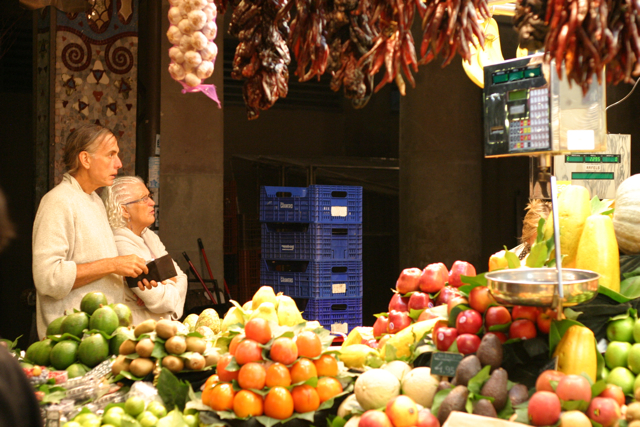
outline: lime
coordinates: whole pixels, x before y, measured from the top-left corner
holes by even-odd
[[[617,341],[630,342],[634,342],[634,327],[635,321],[631,316],[626,318],[612,321],[608,324],[606,331],[607,338],[610,342]]]
[[[161,403],[157,401],[153,401],[148,404],[148,405],[146,410],[150,412],[158,418],[162,418],[166,416],[167,412],[165,406]]]
[[[69,421],[62,425],[62,427],[82,427],[81,424],[78,423],[74,421]]]
[[[99,417],[98,416],[90,412],[83,412],[79,414],[72,420],[80,424],[84,424],[86,420],[96,419]]]
[[[103,418],[103,423],[113,425],[117,427],[120,427],[122,423],[122,417],[124,414],[124,410],[119,407],[114,407],[104,413]],[[117,408],[121,411],[112,410]]]
[[[633,329],[633,336],[635,341],[640,343],[640,319],[637,319],[634,324]]]
[[[197,413],[196,415],[184,415],[183,418],[188,427],[198,427],[199,422]]]
[[[614,384],[620,386],[625,394],[633,394],[634,390],[634,385],[636,378],[630,370],[624,367],[614,367],[606,378],[606,384]]]
[[[100,427],[102,423],[100,418],[98,417],[94,418],[91,418],[87,419],[82,423],[82,427]]]
[[[124,408],[125,412],[133,417],[136,417],[144,411],[146,406],[145,402],[143,398],[139,396],[131,396],[126,400]]]
[[[137,420],[140,424],[143,427],[151,427],[155,426],[158,421],[158,419],[155,415],[148,411],[144,411],[138,416]]]
[[[628,356],[631,348],[631,343],[625,342],[613,341],[615,342],[610,342],[605,353],[605,359],[607,367],[611,369],[617,367],[627,367]]]

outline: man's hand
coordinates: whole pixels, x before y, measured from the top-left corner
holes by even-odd
[[[148,267],[143,259],[136,255],[132,254],[132,255],[121,256],[113,258],[115,273],[127,277],[137,277],[143,273],[148,273]]]
[[[150,290],[151,289],[158,286],[157,282],[153,280],[149,281],[146,278],[141,281],[138,281],[138,286],[141,291],[145,291],[145,288]]]

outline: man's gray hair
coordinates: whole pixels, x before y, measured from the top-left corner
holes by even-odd
[[[63,161],[68,173],[73,175],[80,168],[79,154],[84,151],[88,152],[89,154],[94,155],[104,139],[114,135],[112,131],[102,126],[95,124],[83,124],[68,135],[64,149]]]
[[[122,204],[132,201],[131,200],[131,185],[138,183],[145,183],[139,176],[123,176],[115,178],[113,184],[103,189],[101,196],[104,203],[109,223],[112,229],[116,229],[126,227],[127,222],[123,216]]]

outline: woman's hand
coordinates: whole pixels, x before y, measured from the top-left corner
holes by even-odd
[[[138,296],[136,294],[137,301],[136,299],[136,304],[141,307],[144,307],[145,305],[144,301]]]
[[[157,282],[153,280],[149,281],[146,278],[141,281],[138,281],[138,286],[141,291],[143,291],[146,289],[151,289],[158,286]]]

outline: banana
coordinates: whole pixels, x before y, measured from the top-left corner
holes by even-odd
[[[480,25],[484,28],[485,39],[484,47],[475,48],[470,41],[469,46],[471,53],[471,58],[470,63],[462,59],[463,68],[470,79],[477,85],[482,88],[484,87],[484,72],[483,68],[488,65],[504,61],[501,50],[501,46],[499,36],[499,31],[497,23],[492,17]],[[474,41],[477,45],[478,40],[474,37]]]
[[[431,332],[436,322],[443,319],[439,317],[418,322],[411,325],[392,336],[391,337],[380,350],[380,356],[385,359],[386,350],[386,346],[390,346],[396,349],[396,358],[407,357],[411,356],[411,351],[410,346],[422,338],[427,333]],[[391,360],[386,360],[388,362]]]

